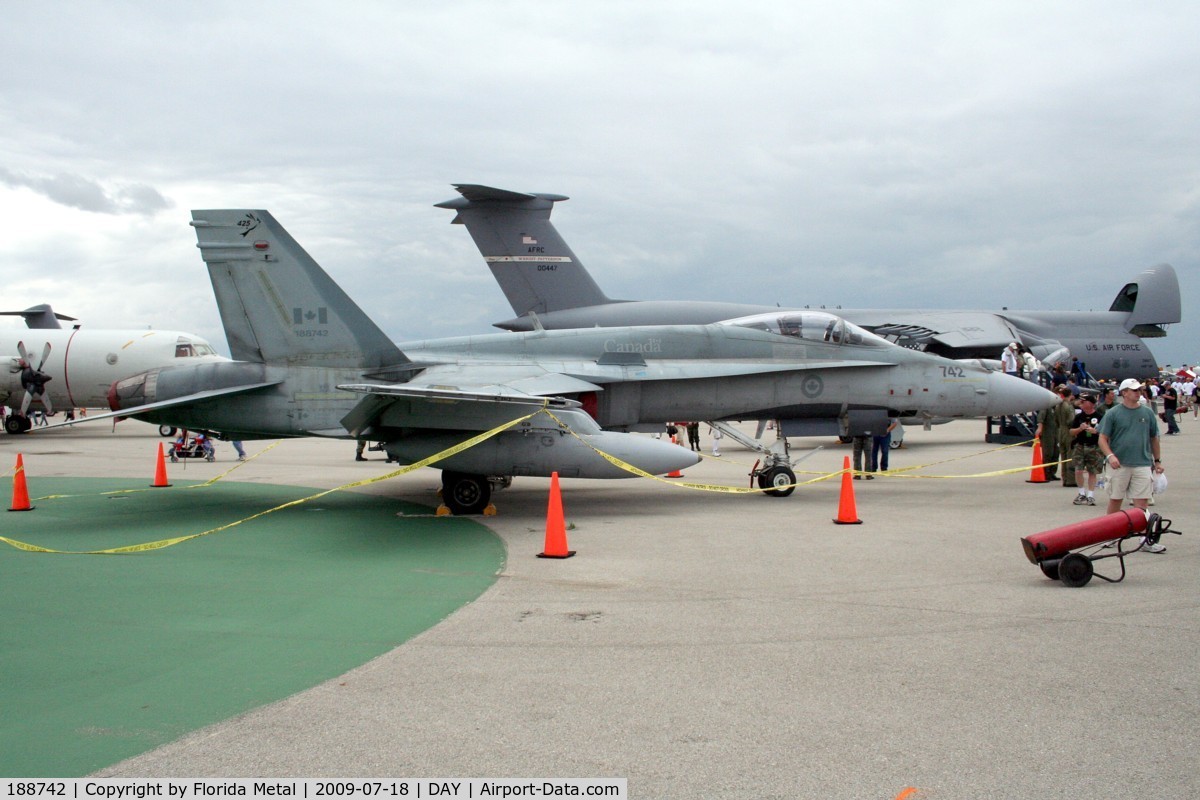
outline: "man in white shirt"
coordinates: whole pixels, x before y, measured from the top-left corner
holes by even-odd
[[[1003,373],[1011,375],[1018,376],[1021,362],[1017,343],[1013,342],[1002,352],[1000,359]]]

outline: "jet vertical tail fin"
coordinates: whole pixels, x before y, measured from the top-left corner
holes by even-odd
[[[1166,330],[1161,326],[1182,321],[1179,282],[1174,268],[1166,263],[1143,270],[1132,282],[1125,285],[1115,298],[1109,310],[1130,313],[1125,322],[1126,331],[1140,337],[1149,338],[1166,336]]]
[[[192,214],[201,253],[208,269],[233,359],[279,365],[379,368],[399,366],[408,360],[394,344],[266,210],[194,210]]]
[[[563,195],[519,193],[480,185],[455,184],[462,197],[435,205],[458,212],[451,224],[465,224],[517,316],[612,303],[595,282],[551,223],[550,218],[554,203],[568,199]]]

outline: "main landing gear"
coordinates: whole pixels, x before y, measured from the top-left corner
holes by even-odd
[[[445,470],[442,473],[442,501],[450,510],[453,515],[464,515],[481,514],[489,506],[491,495],[491,484],[486,476]]]
[[[789,454],[789,447],[786,439],[779,430],[780,426],[776,425],[776,441],[769,446],[756,439],[748,436],[726,422],[709,422],[712,427],[718,429],[726,436],[759,453],[761,457],[752,469],[750,477],[765,494],[776,497],[786,497],[794,492],[796,481],[796,477],[792,467],[793,462]],[[806,454],[805,459],[816,453],[821,447]]]

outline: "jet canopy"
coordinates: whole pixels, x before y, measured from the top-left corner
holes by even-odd
[[[743,327],[765,331],[775,334],[816,342],[862,346],[889,346],[889,342],[874,334],[833,314],[816,311],[768,312],[723,321],[719,324]]]

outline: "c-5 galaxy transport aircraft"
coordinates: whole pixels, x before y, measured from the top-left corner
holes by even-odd
[[[1119,291],[1108,312],[1035,311],[895,310],[837,309],[837,315],[902,346],[955,359],[995,360],[1010,342],[1023,343],[1038,358],[1050,363],[1073,356],[1086,363],[1089,373],[1101,379],[1156,377],[1159,367],[1142,339],[1167,335],[1164,326],[1181,320],[1179,285],[1174,269],[1165,264],[1145,270]],[[549,329],[665,324],[701,324],[774,310],[778,307],[702,301],[624,301],[608,299],[549,221],[554,203],[568,199],[563,195],[522,193],[463,183],[455,186],[462,196],[436,205],[458,212],[453,222],[465,225],[518,317],[495,325],[513,331],[531,330],[537,325]]]
[[[897,347],[832,315],[815,312],[773,312],[706,326],[664,326],[510,333],[394,344],[265,210],[192,211],[200,249],[210,274],[234,362],[156,369],[115,383],[110,401],[114,412],[174,426],[209,429],[240,439],[312,435],[377,440],[399,463],[414,463],[550,405],[555,418],[541,412],[487,441],[442,459],[444,500],[454,513],[478,512],[488,502],[491,482],[517,475],[613,478],[627,475],[594,452],[603,451],[654,474],[695,464],[696,456],[684,448],[623,432],[675,420],[780,419],[785,427],[852,417],[883,419],[891,408],[953,417],[1016,413],[1053,405],[1054,395],[1024,380]],[[758,475],[760,488],[785,496],[795,481],[784,447]]]

